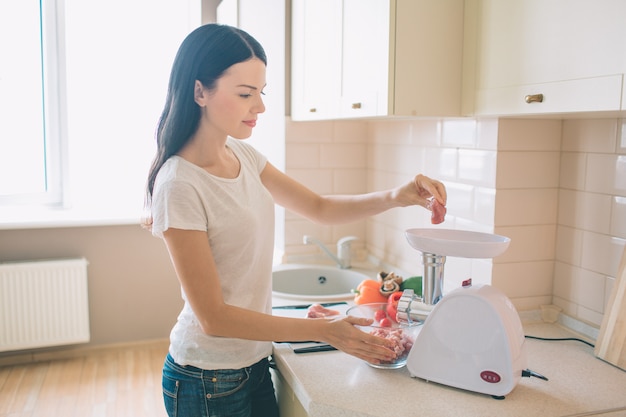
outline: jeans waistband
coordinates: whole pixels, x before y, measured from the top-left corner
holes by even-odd
[[[206,370],[189,365],[181,365],[175,362],[171,355],[168,353],[166,357],[165,362],[171,367],[177,370],[177,371],[193,377],[201,377]]]
[[[213,373],[217,370],[207,370],[190,365],[181,365],[175,362],[171,355],[168,353],[165,360],[168,365],[176,369],[181,372],[190,376],[201,377],[207,373]],[[262,365],[264,361],[269,359],[265,358],[250,366],[243,368],[249,371]]]

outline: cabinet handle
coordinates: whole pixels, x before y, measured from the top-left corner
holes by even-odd
[[[312,108],[308,110],[310,111],[308,112],[314,113],[318,110],[316,108]]]
[[[528,103],[539,102],[539,103],[543,102],[543,98],[544,98],[543,94],[532,94],[530,95],[526,95],[525,98],[525,102]]]
[[[359,101],[359,103],[353,103],[351,107],[353,108],[351,109],[359,109],[363,106],[362,105]]]

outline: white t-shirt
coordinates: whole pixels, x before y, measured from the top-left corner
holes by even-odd
[[[271,282],[274,235],[274,202],[270,194],[261,182],[260,175],[268,160],[251,146],[239,140],[229,138],[227,144],[239,160],[241,168],[237,178],[231,179],[217,177],[178,156],[173,156],[166,161],[157,175],[152,198],[153,235],[163,238],[163,232],[170,228],[206,231],[219,274],[224,300],[228,304],[264,313],[271,314]],[[170,354],[179,365],[189,365],[204,369],[237,369],[251,365],[270,355],[272,350],[271,342],[266,342],[210,336],[203,332],[185,294],[181,289],[184,306],[170,335]]]

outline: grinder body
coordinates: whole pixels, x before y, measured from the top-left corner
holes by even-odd
[[[524,332],[517,312],[509,299],[500,291],[489,285],[469,285],[450,292],[437,303],[428,316],[408,356],[407,367],[411,376],[470,391],[497,396],[503,396],[511,392],[518,383],[527,364]]]

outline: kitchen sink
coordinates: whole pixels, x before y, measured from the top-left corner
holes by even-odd
[[[273,296],[283,298],[316,301],[339,300],[350,299],[354,297],[353,291],[365,279],[376,279],[376,272],[359,269],[341,269],[337,267],[311,264],[283,264],[274,267],[272,281]]]

